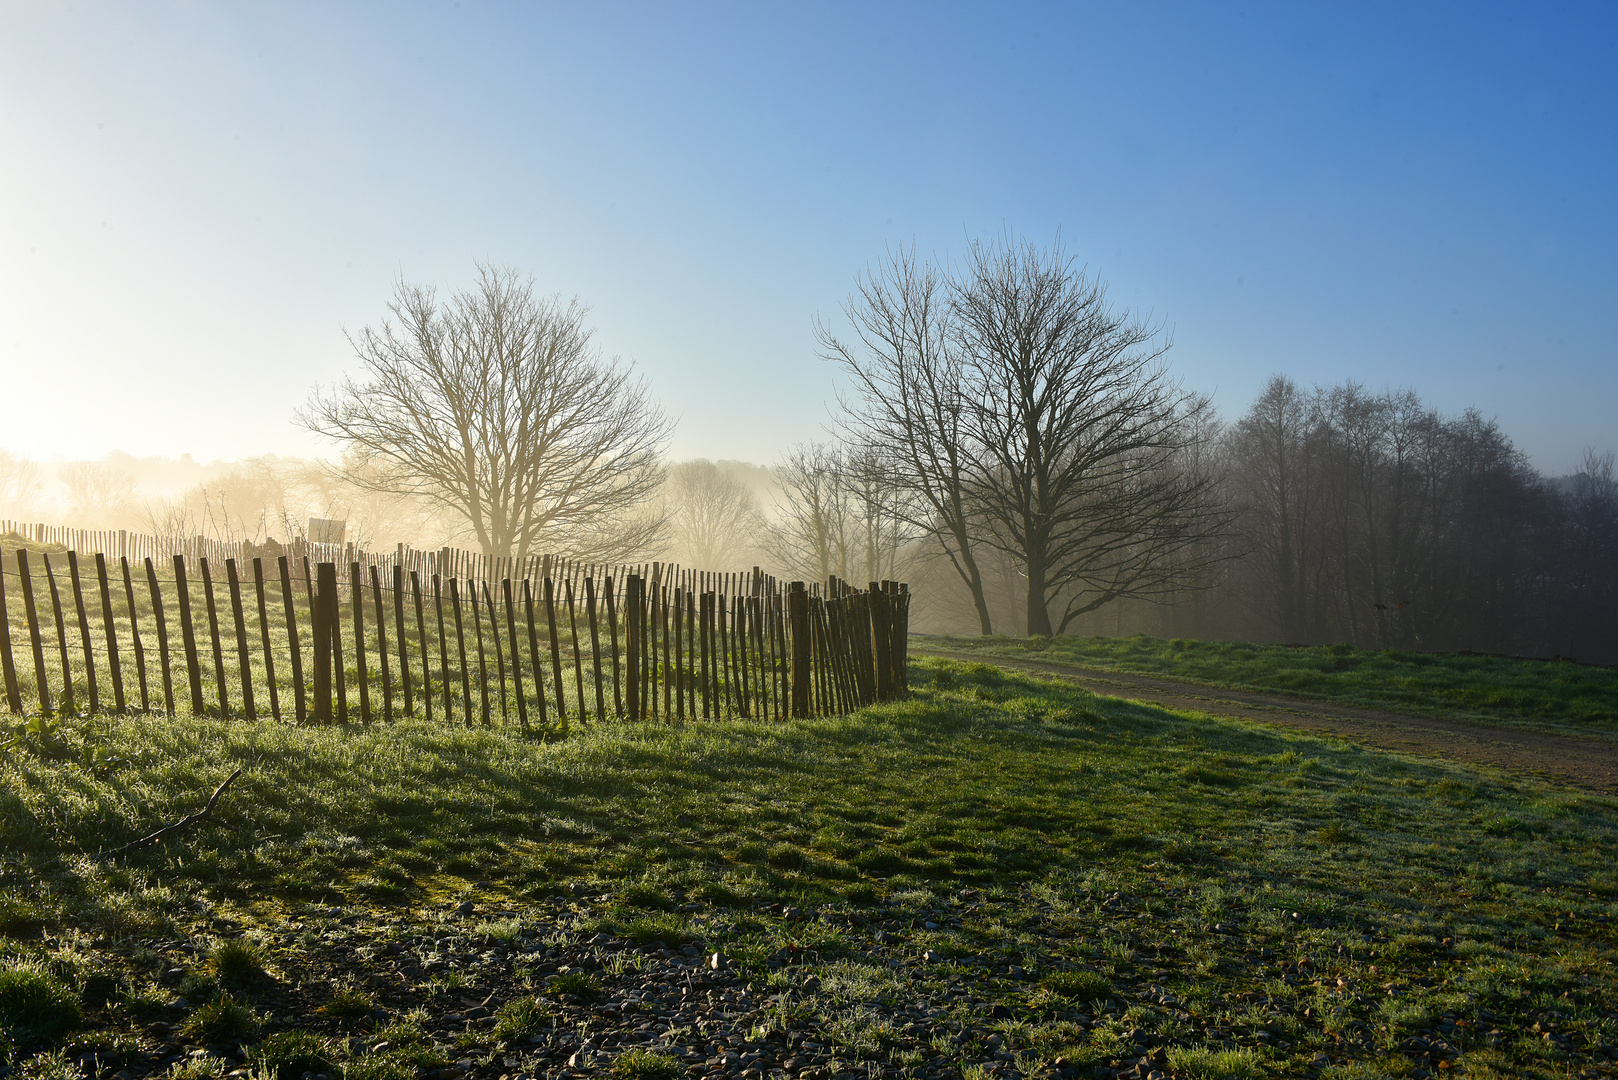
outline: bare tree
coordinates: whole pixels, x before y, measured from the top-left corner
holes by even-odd
[[[135,504],[136,483],[134,477],[124,470],[103,462],[79,461],[66,464],[58,468],[58,478],[67,490],[71,516],[76,520],[92,527],[106,527],[127,518]]]
[[[840,398],[848,441],[860,447],[867,467],[888,474],[882,487],[914,496],[893,505],[894,517],[934,542],[970,592],[983,635],[993,632],[983,577],[974,552],[974,527],[965,490],[975,455],[965,425],[960,357],[952,342],[948,284],[933,266],[918,264],[913,248],[889,253],[887,260],[857,279],[856,292],[842,307],[854,336],[844,341],[822,322],[815,330],[824,358],[839,364],[852,380],[853,393]]]
[[[1017,558],[1026,576],[1027,633],[1046,635],[1064,630],[1078,615],[1125,597],[1159,597],[1202,569],[1189,554],[1222,525],[1221,515],[1209,512],[1215,479],[1184,461],[1206,402],[1178,389],[1162,361],[1170,345],[1149,323],[1108,307],[1103,286],[1075,267],[1058,244],[1044,251],[1030,244],[973,242],[954,299],[955,334],[962,357],[962,399],[981,466],[968,473],[968,498],[989,522],[988,540]],[[1054,602],[1062,607],[1056,622],[1049,612]]]
[[[39,466],[29,458],[0,450],[0,508],[8,512],[18,512],[33,508],[42,487]]]
[[[896,576],[903,549],[914,534],[904,522],[911,509],[900,510],[908,493],[893,487],[891,471],[874,466],[858,452],[837,445],[815,443],[795,445],[774,472],[780,493],[773,516],[764,523],[762,546],[786,571],[821,581],[832,575],[851,581],[867,582]]]
[[[1309,399],[1288,377],[1275,374],[1246,413],[1227,434],[1230,452],[1242,465],[1231,473],[1243,520],[1242,532],[1252,539],[1253,553],[1262,564],[1265,572],[1257,576],[1263,606],[1270,611],[1284,641],[1303,642],[1310,631],[1306,610],[1309,581],[1317,561],[1314,532],[1320,494],[1314,454],[1310,453],[1311,411]]]
[[[773,518],[767,521],[762,532],[763,546],[784,570],[822,581],[830,575],[848,577],[849,550],[847,494],[842,475],[842,455],[839,447],[813,443],[794,446],[774,472],[780,493]]]
[[[757,501],[747,487],[720,467],[704,458],[676,464],[669,471],[664,494],[671,540],[677,553],[701,568],[720,568],[738,564],[756,544],[759,516]]]
[[[360,487],[423,498],[463,518],[486,554],[521,555],[561,546],[586,557],[613,558],[630,554],[657,540],[664,526],[661,516],[643,510],[664,479],[658,456],[672,428],[640,379],[632,378],[629,364],[602,358],[584,321],[587,311],[578,301],[535,297],[531,283],[512,269],[479,265],[476,286],[440,301],[431,288],[399,282],[380,329],[366,328],[349,339],[366,372],[363,381],[348,379],[324,396],[317,390],[299,417],[305,427],[343,442],[363,470],[349,469],[347,478]]]

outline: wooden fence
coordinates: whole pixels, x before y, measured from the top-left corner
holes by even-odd
[[[404,715],[472,725],[516,722],[525,732],[610,717],[665,721],[732,716],[769,719],[834,715],[905,692],[909,598],[905,585],[881,581],[862,591],[840,581],[784,584],[761,572],[715,573],[659,564],[606,567],[554,557],[500,560],[458,551],[369,553],[309,544],[269,555],[250,546],[201,541],[160,545],[154,538],[125,533],[72,533],[0,522],[0,533],[19,533],[0,554],[0,656],[7,705],[15,714],[148,711],[338,724],[390,722]],[[62,544],[57,535],[93,550],[47,553],[37,547]]]

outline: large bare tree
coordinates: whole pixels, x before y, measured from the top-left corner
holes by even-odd
[[[1216,482],[1186,454],[1200,426],[1196,421],[1207,401],[1180,390],[1163,362],[1170,343],[1149,323],[1108,305],[1104,287],[1065,255],[1059,242],[1048,249],[1009,240],[996,243],[973,242],[955,288],[954,331],[961,354],[962,399],[979,465],[968,473],[968,499],[990,523],[986,539],[1017,559],[1025,573],[1027,633],[1042,635],[1063,631],[1077,616],[1123,598],[1161,596],[1204,570],[1195,554],[1224,521],[1210,506]]]
[[[970,592],[983,635],[993,632],[983,577],[974,552],[974,524],[967,499],[967,478],[976,457],[967,429],[960,357],[952,337],[949,285],[933,265],[918,263],[913,248],[896,252],[857,280],[856,291],[842,307],[853,334],[845,340],[822,322],[815,326],[823,357],[838,364],[849,376],[852,392],[839,397],[846,433],[851,443],[860,447],[868,469],[886,471],[891,489],[909,492],[913,498],[896,501],[895,509],[909,527],[932,540]]]
[[[380,328],[367,327],[349,339],[365,372],[322,394],[318,387],[299,420],[353,450],[349,481],[368,489],[422,497],[458,515],[487,555],[521,555],[562,548],[586,557],[613,558],[639,551],[662,534],[662,516],[643,510],[664,479],[659,456],[672,427],[630,365],[600,356],[580,302],[535,296],[532,282],[511,269],[479,265],[475,286],[440,300],[433,288],[400,282]]]

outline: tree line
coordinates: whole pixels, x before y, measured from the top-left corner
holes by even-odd
[[[1370,391],[1354,383],[1305,390],[1277,375],[1235,423],[1224,423],[1206,398],[1181,389],[1165,363],[1171,343],[1161,328],[1107,303],[1105,288],[1061,251],[1009,240],[974,244],[951,270],[901,250],[862,275],[843,310],[851,334],[818,328],[823,355],[842,369],[852,389],[840,400],[840,451],[866,483],[886,490],[869,502],[903,527],[912,556],[933,573],[908,573],[934,627],[1031,634],[1121,632],[1127,627],[1161,634],[1306,643],[1347,642],[1364,648],[1532,653],[1618,663],[1618,489],[1612,455],[1590,454],[1572,477],[1541,477],[1495,423],[1472,411],[1445,417],[1409,390]]]
[[[917,585],[917,627],[1040,635],[1128,631],[1386,648],[1538,653],[1618,662],[1618,490],[1612,457],[1592,454],[1573,477],[1541,477],[1494,423],[1473,412],[1444,417],[1409,390],[1374,392],[1355,384],[1305,389],[1278,375],[1233,423],[1176,380],[1167,361],[1173,342],[1161,325],[1110,303],[1105,285],[1062,250],[1009,237],[973,243],[950,264],[899,250],[858,276],[840,327],[816,322],[820,355],[844,376],[831,440],[792,447],[769,473],[770,507],[736,469],[700,460],[669,466],[664,457],[672,425],[630,363],[600,355],[580,302],[536,295],[530,281],[511,269],[480,265],[473,287],[446,295],[401,280],[382,323],[350,335],[359,371],[311,398],[299,421],[341,445],[342,457],[322,473],[373,520],[402,505],[496,557],[562,550],[596,562],[677,556],[699,567],[763,564],[787,578],[864,582],[904,578]],[[27,462],[5,460],[0,485],[27,486]]]

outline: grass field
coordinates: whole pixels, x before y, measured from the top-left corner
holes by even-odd
[[[1410,759],[1266,727],[1130,704],[984,666],[926,659],[913,663],[913,698],[833,721],[589,727],[547,744],[502,732],[423,726],[323,731],[199,718],[107,717],[21,732],[0,767],[0,1048],[30,1080],[66,1080],[108,1059],[130,1075],[222,1080],[234,1060],[356,1080],[558,1074],[583,1055],[620,1075],[899,1075],[968,1080],[1017,1075],[1566,1077],[1615,1074],[1618,986],[1618,802],[1498,774]],[[195,810],[235,767],[244,769],[210,824],[120,861],[94,855]],[[694,981],[687,954],[728,956],[732,982]]]
[[[1357,650],[1344,645],[1304,647],[1146,637],[1034,638],[914,636],[915,647],[1014,658],[1181,679],[1206,685],[1277,692],[1337,702],[1572,734],[1618,736],[1618,668],[1595,667],[1557,660],[1526,660],[1480,655]]]

